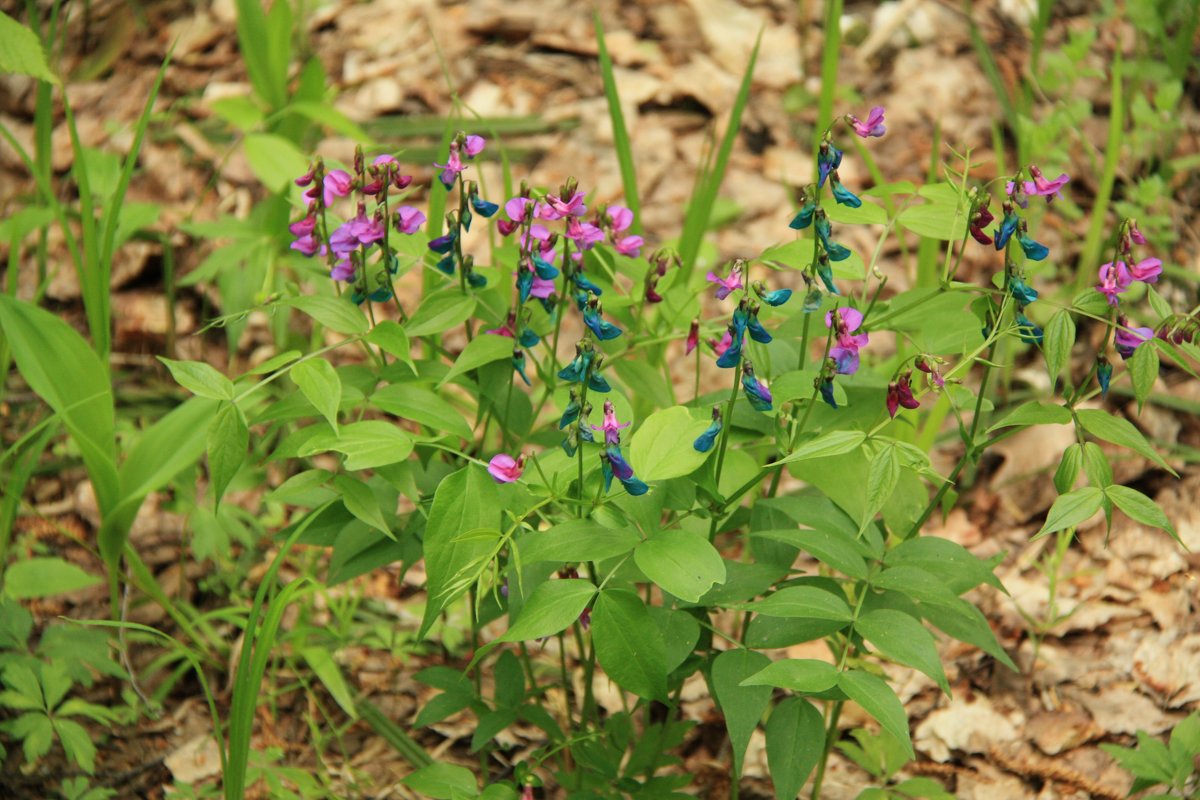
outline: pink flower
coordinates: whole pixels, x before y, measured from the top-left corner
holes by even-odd
[[[590,427],[596,431],[603,431],[605,435],[605,445],[618,445],[620,442],[620,430],[628,427],[632,424],[628,422],[620,424],[615,415],[615,409],[611,400],[606,400],[604,404],[604,418],[602,426],[591,425]]]
[[[881,137],[887,132],[884,124],[884,108],[880,106],[872,107],[865,122],[852,115],[847,116],[856,134],[863,138],[874,137]]]
[[[372,167],[379,167],[395,165],[399,166],[399,163],[395,157],[389,154],[384,154],[375,158],[372,163]]]
[[[622,238],[616,242],[614,246],[617,252],[622,255],[635,258],[640,254],[640,250],[644,243],[643,237],[635,235]]]
[[[525,221],[527,211],[533,202],[528,198],[519,196],[510,199],[506,202],[504,207],[506,213],[513,222],[518,223]]]
[[[1146,244],[1146,240],[1137,225],[1136,221],[1132,221],[1130,225],[1128,233],[1131,241],[1136,244],[1142,245]]]
[[[411,234],[416,233],[419,228],[426,220],[425,215],[419,210],[410,206],[402,206],[397,209],[396,215],[397,227],[399,231],[405,234]]]
[[[1162,271],[1162,263],[1160,259],[1154,258],[1146,258],[1133,265],[1130,269],[1130,273],[1133,280],[1141,281],[1147,283],[1156,283]]]
[[[1116,307],[1119,303],[1119,295],[1126,291],[1133,279],[1124,261],[1105,263],[1099,270],[1100,283],[1095,288],[1107,297],[1109,305]]]
[[[511,483],[516,481],[522,476],[524,465],[524,454],[515,459],[507,454],[501,453],[492,457],[488,465],[488,472],[497,483]]]
[[[535,275],[533,279],[530,291],[530,296],[535,298],[544,299],[548,298],[555,292],[555,285],[554,281],[541,278]]]
[[[729,330],[726,330],[720,341],[713,339],[708,341],[718,357],[724,354],[733,344],[733,339]]]
[[[743,288],[743,284],[740,278],[740,268],[735,266],[727,278],[722,278],[710,270],[705,277],[708,281],[717,285],[716,296],[717,300],[724,300],[733,292]]]
[[[537,206],[537,213],[539,218],[551,221],[557,220],[567,217],[579,217],[585,215],[587,209],[583,202],[585,193],[577,190],[570,198],[565,198],[555,195],[547,195],[544,203]]]
[[[858,370],[860,360],[859,350],[870,342],[867,333],[855,334],[863,322],[863,314],[851,307],[843,307],[826,313],[826,326],[833,329],[835,334],[835,345],[830,348],[829,355],[835,362],[838,374],[853,374]]]
[[[446,164],[441,164],[434,162],[435,167],[442,169],[439,179],[444,186],[449,190],[453,187],[458,175],[466,168],[462,162],[457,142],[451,142],[450,145],[448,158]]]
[[[694,351],[698,345],[699,337],[699,319],[694,319],[691,324],[686,340],[685,347],[685,355],[689,354]]]
[[[316,225],[316,215],[311,213],[305,217],[289,225],[289,230],[294,236],[301,237],[312,235]]]
[[[332,279],[345,282],[349,282],[354,279],[355,269],[350,259],[346,258],[337,262],[331,270],[330,275]]]
[[[607,210],[607,214],[611,224],[612,232],[617,233],[625,231],[632,225],[633,219],[633,213],[629,208],[618,205],[610,205]]]
[[[576,218],[572,217],[568,220],[566,235],[573,240],[579,250],[588,250],[604,240],[604,231],[591,223],[581,222]]]
[[[330,207],[336,198],[347,196],[350,192],[352,181],[351,175],[343,170],[333,170],[325,176],[323,184],[323,197],[325,207]]]
[[[1068,175],[1064,173],[1053,180],[1046,180],[1041,171],[1038,167],[1031,165],[1029,171],[1034,180],[1024,182],[1025,193],[1029,195],[1045,196],[1052,200],[1058,195],[1059,191],[1070,179]]]
[[[483,151],[486,141],[484,137],[476,135],[469,135],[464,138],[463,150],[468,158],[473,158]]]
[[[299,252],[306,256],[311,256],[321,249],[320,243],[311,235],[305,235],[297,238],[291,243],[290,248]]]
[[[1148,327],[1118,327],[1114,336],[1114,347],[1124,359],[1130,358],[1138,347],[1146,341],[1154,338],[1154,331]],[[1123,317],[1121,321],[1123,326],[1127,325],[1127,321]]]

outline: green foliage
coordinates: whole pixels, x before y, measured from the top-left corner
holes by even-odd
[[[1128,748],[1106,743],[1099,746],[1115,759],[1120,766],[1135,777],[1129,793],[1133,794],[1164,785],[1167,791],[1146,796],[1156,798],[1193,798],[1200,789],[1200,772],[1197,768],[1197,760],[1200,756],[1200,711],[1178,723],[1171,733],[1167,745],[1143,731],[1137,733],[1137,747]]]

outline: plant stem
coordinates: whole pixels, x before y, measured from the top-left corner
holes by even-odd
[[[714,481],[719,492],[720,479],[722,474],[730,430],[732,426],[732,413],[739,389],[742,370],[742,362],[740,359],[734,370],[734,378],[730,394],[723,413],[723,421],[718,448],[718,457]],[[722,509],[722,514],[713,514],[708,538],[711,543],[715,538],[720,522],[720,518],[726,509]]]

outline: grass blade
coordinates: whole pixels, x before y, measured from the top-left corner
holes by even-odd
[[[679,246],[684,281],[689,280],[695,265],[696,258],[710,219],[716,197],[720,189],[731,152],[739,129],[742,116],[749,99],[754,69],[761,44],[762,35],[760,31],[745,71],[731,114],[730,119],[711,168],[699,182],[689,202]]]
[[[1118,163],[1121,156],[1125,117],[1125,107],[1123,97],[1123,65],[1120,52],[1115,52],[1112,66],[1109,127],[1103,170],[1097,191],[1089,225],[1078,263],[1075,293],[1082,291],[1094,278],[1097,269],[1106,229],[1109,225],[1108,213],[1112,195]]]
[[[360,716],[383,738],[390,744],[416,769],[432,764],[433,760],[410,735],[384,714],[377,706],[366,700],[362,700],[356,703],[356,708]]]
[[[603,26],[597,9],[593,14],[600,70],[605,92],[612,127],[614,142],[624,190],[625,205],[633,212],[633,232],[641,234],[640,203],[630,137],[627,130],[613,71],[613,62],[607,49]]]

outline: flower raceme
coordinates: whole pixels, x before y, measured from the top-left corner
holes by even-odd
[[[852,307],[841,307],[827,313],[825,319],[826,327],[832,329],[835,338],[828,354],[837,366],[837,374],[851,375],[855,373],[859,366],[859,350],[869,343],[868,333],[855,334],[863,322],[863,314]]]

